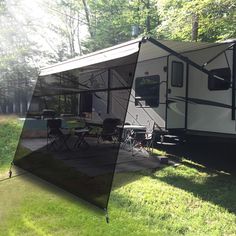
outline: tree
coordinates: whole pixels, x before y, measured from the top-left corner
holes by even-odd
[[[83,18],[81,15],[81,9],[82,5],[79,1],[73,0],[59,0],[52,2],[50,1],[46,4],[42,4],[42,6],[47,13],[48,11],[48,15],[52,15],[56,20],[52,21],[46,26],[48,29],[48,34],[46,38],[44,38],[45,42],[49,45],[54,56],[52,56],[53,61],[62,61],[66,59],[74,57],[82,54],[80,30],[81,25],[83,25]],[[37,31],[40,32],[40,26]]]
[[[36,77],[37,71],[34,64],[33,55],[38,55],[34,48],[34,44],[29,40],[23,26],[19,24],[19,23],[9,10],[5,1],[2,1],[0,11],[1,16],[0,21],[0,41],[2,42],[0,46],[1,57],[0,58],[0,112],[21,112],[26,110],[27,106],[27,102],[29,101],[32,90]]]
[[[95,1],[91,0],[87,0],[84,6],[84,11],[87,17],[86,17],[88,28],[89,26],[90,37],[83,42],[84,50],[86,52],[94,51],[106,47],[111,46],[120,42],[126,41],[131,38],[131,34],[130,30],[131,26],[126,21],[127,18],[125,10],[128,6],[128,2],[126,0],[122,0],[118,1],[114,0],[109,1],[107,0],[99,0]]]
[[[154,35],[157,26],[159,21],[157,8],[154,0],[129,0],[131,1],[123,0],[109,0],[96,0],[98,1],[90,0],[83,0],[84,4],[84,11],[86,16],[87,22],[88,28],[89,26],[90,37],[83,42],[83,44],[85,51],[94,51],[103,48],[111,46],[122,42],[127,41],[135,37],[143,35]],[[132,34],[132,27],[136,26],[139,30],[138,34],[134,36]]]
[[[129,14],[130,14],[129,21],[131,24],[136,24],[139,26],[140,30],[140,34],[145,36],[149,35],[150,36],[154,36],[160,20],[159,17],[159,11],[155,0],[133,0],[131,1],[130,2],[130,8],[131,10]]]
[[[236,37],[236,30],[234,26],[236,19],[236,5],[234,0],[200,0],[202,1],[194,0],[165,0],[160,4],[161,12],[161,19],[162,21],[160,26],[157,30],[157,36],[160,38],[164,38],[180,40],[195,41],[206,41],[213,42],[219,40],[223,40],[228,38],[232,38]]]

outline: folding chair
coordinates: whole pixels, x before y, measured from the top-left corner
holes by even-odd
[[[147,150],[151,156],[152,153],[153,155],[153,152],[154,146],[158,139],[159,141],[160,139],[160,143],[163,144],[165,135],[169,132],[164,130],[155,123],[153,124],[153,128],[152,130],[149,134],[149,135],[146,136],[149,138],[146,138],[147,144]]]
[[[148,131],[147,129],[146,132],[140,132],[140,131],[135,133],[133,144],[133,148],[137,147],[139,147],[140,152],[141,151],[146,150],[149,154],[150,156],[153,153],[154,145],[155,142],[157,137],[156,126],[155,121],[152,128],[152,129]],[[132,150],[132,156],[133,154],[133,149]]]
[[[141,131],[141,130],[139,131],[134,131],[133,137],[132,150],[131,148],[132,152],[132,156],[134,156],[134,150],[137,149],[138,149],[138,152],[140,152],[144,150],[145,150],[145,146],[143,145],[145,145],[146,137],[146,131]]]
[[[150,135],[149,133],[149,137],[146,137],[146,144],[147,150],[149,153],[149,155],[152,155],[153,154],[154,144],[156,140],[157,134],[155,130],[154,129]]]
[[[83,129],[75,129],[74,133],[77,137],[77,139],[75,143],[74,144],[74,149],[76,148],[78,149],[82,144],[86,147],[88,148],[90,145],[86,142],[85,137],[89,132],[89,129],[85,128],[81,128]]]
[[[55,151],[60,149],[60,148],[64,146],[67,150],[71,150],[70,149],[66,142],[70,136],[70,134],[64,134],[61,129],[62,120],[60,119],[48,119],[47,122],[47,147],[51,146]]]
[[[119,137],[119,133],[117,127],[117,126],[121,124],[121,120],[120,119],[112,118],[108,118],[103,121],[103,128],[101,133],[98,137],[97,142],[100,143],[100,140],[105,141],[109,141],[113,142],[113,145],[118,141]]]

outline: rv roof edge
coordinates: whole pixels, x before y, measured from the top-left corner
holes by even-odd
[[[82,56],[71,59],[61,62],[45,67],[40,70],[40,76],[44,76],[70,70],[83,68],[105,62],[122,58],[133,55],[134,53],[138,53],[140,49],[139,45],[143,43],[150,42],[162,49],[168,53],[173,55],[193,66],[199,70],[209,75],[209,76],[213,76],[211,72],[204,68],[204,65],[200,65],[191,60],[183,55],[181,54],[191,51],[201,50],[210,47],[215,47],[226,44],[227,48],[235,44],[236,42],[235,40],[228,42],[209,43],[201,42],[185,42],[170,40],[157,40],[151,37],[143,37],[137,39],[131,40],[127,42],[110,47]]]
[[[219,43],[236,43],[236,38],[231,38],[233,39],[228,39],[221,42]]]

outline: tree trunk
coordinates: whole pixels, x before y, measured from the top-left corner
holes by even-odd
[[[150,15],[150,11],[149,13],[150,9],[150,0],[147,0],[146,9],[147,7],[148,13],[146,20],[146,26],[147,34],[150,34],[151,28],[151,24],[150,20],[151,22]]]
[[[77,26],[77,41],[79,49],[79,55],[82,55],[82,49],[80,37],[80,22],[78,19]],[[77,18],[80,19],[80,15],[79,12]]]
[[[86,18],[88,26],[88,30],[91,37],[93,36],[93,34],[91,25],[90,16],[88,5],[87,0],[82,0],[84,8]]]
[[[197,41],[198,37],[198,30],[199,22],[199,18],[197,14],[193,13],[192,18],[192,34],[191,41]]]

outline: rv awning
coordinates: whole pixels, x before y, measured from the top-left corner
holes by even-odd
[[[201,58],[192,58],[193,61],[198,64],[204,63],[206,62],[221,52],[222,52],[232,45],[234,43],[217,43],[195,42],[184,42],[169,40],[156,40],[152,38],[149,38],[146,42],[141,45],[141,50],[139,54],[139,62],[156,58],[159,58],[168,56],[171,54],[177,54],[185,56],[187,59],[187,57],[191,58],[191,56],[192,52],[205,49],[207,48],[211,48],[214,50],[209,54],[207,55],[206,53],[201,55]],[[157,45],[155,46],[157,47],[153,47],[153,44]]]
[[[178,41],[171,41],[157,40],[157,41],[171,49],[178,53],[180,53],[182,54],[187,52],[199,50],[207,48],[214,47],[222,45],[229,45],[226,43],[216,43],[198,42],[188,42],[182,41],[184,42]]]
[[[49,66],[41,69],[40,77],[41,76],[43,76],[70,70],[82,68],[97,64],[101,64],[102,63],[111,61],[133,55],[139,51],[139,43],[140,43],[142,39],[140,38],[135,40],[134,40],[105,49],[83,56],[79,57]]]
[[[41,69],[40,77],[41,76],[58,73],[75,69],[86,68],[96,68],[97,65],[108,67],[114,65],[114,61],[122,60],[123,58],[127,58],[139,52],[140,46],[139,48],[140,42],[143,47],[142,54],[139,58],[139,62],[143,60],[148,60],[153,58],[157,58],[164,57],[170,55],[169,51],[158,45],[154,50],[152,45],[154,41],[172,50],[177,53],[182,54],[192,51],[201,50],[207,48],[214,47],[218,49],[214,50],[216,56],[220,51],[223,51],[233,43],[216,43],[194,42],[185,42],[166,40],[155,40],[152,38],[148,39],[140,38],[134,40],[111,47],[92,53],[49,66]],[[201,58],[206,61],[213,55],[205,55],[205,58]]]

